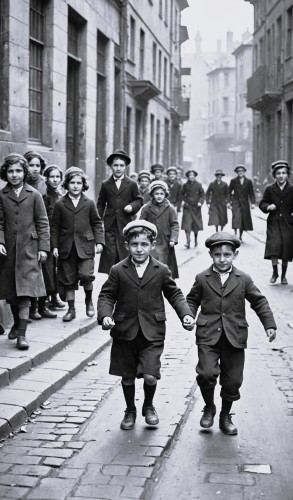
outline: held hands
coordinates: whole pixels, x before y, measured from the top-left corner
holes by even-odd
[[[133,212],[133,209],[131,205],[129,205],[131,204],[127,205],[124,207],[124,211],[127,213],[129,213]]]
[[[273,211],[277,209],[275,208],[277,208],[275,204],[271,204],[267,207],[267,211]]]
[[[47,253],[44,251],[38,251],[38,261],[41,263],[45,263],[47,259]]]
[[[195,325],[195,321],[193,317],[189,315],[185,315],[182,320],[182,324],[183,328],[189,331],[193,330],[193,329]]]
[[[198,202],[197,205],[199,207],[203,206],[202,205],[202,203]]]
[[[101,244],[97,244],[96,247],[96,254],[98,254],[102,253],[103,249],[103,245]]]
[[[231,210],[232,208],[231,204],[229,203],[227,203],[227,208]]]
[[[273,342],[271,341],[275,340],[276,336],[276,330],[272,328],[266,330],[266,334],[269,340],[269,342]]]
[[[59,257],[59,253],[58,248],[53,248],[53,255],[56,259],[57,258]]]
[[[251,209],[254,209],[255,208],[255,204],[251,204]]]
[[[7,254],[5,246],[2,244],[0,244],[0,255],[5,256],[7,256]]]
[[[102,329],[104,330],[108,330],[115,326],[115,324],[114,320],[110,317],[107,317],[107,316],[103,318],[102,323]]]

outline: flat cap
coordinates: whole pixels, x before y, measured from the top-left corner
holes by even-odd
[[[75,166],[71,166],[66,170],[64,174],[65,178],[69,175],[74,173],[77,174],[82,174],[84,177],[85,175],[84,171],[80,168]]]
[[[150,181],[151,176],[150,172],[147,170],[141,170],[138,174],[138,180],[139,180],[143,177],[147,177]]]
[[[177,174],[178,171],[176,166],[169,166],[166,170],[167,175],[169,172],[173,172]]]
[[[153,164],[151,167],[151,173],[153,173],[157,170],[159,170],[163,172],[164,170],[164,169],[163,165],[156,163],[157,164]]]
[[[52,165],[47,165],[44,170],[42,175],[45,177],[49,177],[50,172],[55,169],[56,169],[60,172],[61,176],[62,179],[63,175],[63,172],[61,168],[58,165],[54,164],[50,164]]]
[[[218,175],[225,176],[225,174],[221,169],[217,169],[219,170],[216,170],[214,175],[217,176]]]
[[[129,231],[137,228],[141,228],[148,229],[153,235],[155,238],[157,235],[157,230],[156,226],[152,223],[148,221],[142,219],[138,219],[130,222],[124,227],[122,232],[124,237],[125,235],[126,237]]]
[[[273,162],[271,166],[272,170],[273,171],[278,168],[285,168],[289,169],[289,165],[287,161],[283,160],[278,160],[274,162]]]
[[[242,164],[238,164],[235,168],[234,170],[236,173],[239,169],[243,169],[244,171],[248,171],[247,170],[246,166]]]
[[[126,165],[129,165],[131,162],[131,160],[124,150],[120,149],[116,149],[107,159],[106,161],[109,166],[112,165],[113,161],[115,157],[119,157],[123,159],[125,161]]]
[[[221,232],[214,233],[213,235],[208,238],[205,242],[205,247],[210,248],[215,245],[224,244],[230,244],[234,246],[236,248],[240,247],[241,243],[240,239],[236,236],[236,235],[221,231]]]
[[[161,180],[156,180],[152,181],[149,187],[149,190],[151,194],[153,190],[157,188],[159,188],[163,189],[166,193],[167,194],[169,194],[169,190],[168,186],[166,182]]]

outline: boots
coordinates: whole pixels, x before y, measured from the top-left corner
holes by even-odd
[[[186,232],[186,244],[184,246],[188,249],[190,249],[190,232]]]
[[[281,284],[287,285],[288,283],[288,282],[286,277],[287,265],[282,264],[282,269],[281,280]]]
[[[8,334],[8,339],[10,340],[16,340],[19,334],[18,327],[19,329],[19,312],[18,305],[12,304],[10,306],[12,314],[13,314],[14,322],[14,323],[9,333]]]
[[[36,298],[31,298],[31,305],[29,314],[29,318],[33,320],[41,320],[42,318],[38,311],[38,299]]]
[[[232,414],[226,413],[221,412],[220,415],[219,422],[219,426],[223,433],[227,435],[236,435],[238,432],[237,428],[234,425],[232,421]]]
[[[19,350],[25,350],[29,349],[29,345],[26,339],[27,320],[23,319],[19,319],[18,328],[18,330],[17,345],[16,345]]]
[[[49,304],[49,309],[54,310],[62,309],[66,307],[65,306],[66,304],[59,298],[58,294],[52,294],[50,303]]]
[[[278,267],[277,265],[273,265],[273,273],[271,278],[270,279],[270,283],[273,284],[276,282],[279,275],[278,274]]]

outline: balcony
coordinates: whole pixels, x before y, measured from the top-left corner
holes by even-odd
[[[131,89],[133,96],[142,104],[147,105],[148,101],[153,98],[159,95],[161,92],[151,81],[145,80],[141,80],[129,79],[128,84]]]
[[[282,67],[278,65],[271,65],[270,67],[266,66],[262,66],[258,67],[251,77],[247,81],[247,106],[257,111],[274,110],[280,102],[282,97]]]
[[[181,88],[177,88],[179,89],[173,89],[172,93],[171,110],[172,115],[173,119],[176,123],[181,123],[185,121],[188,121],[190,116],[190,99],[186,97],[183,97],[181,92]]]

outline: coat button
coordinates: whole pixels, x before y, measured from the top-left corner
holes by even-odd
[[[216,329],[219,331],[221,331],[221,328]]]
[[[227,314],[223,313],[222,312],[222,316],[225,316]]]

